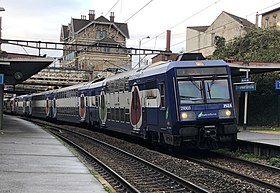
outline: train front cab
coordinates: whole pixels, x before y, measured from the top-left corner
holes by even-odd
[[[237,135],[237,130],[236,119],[233,100],[232,86],[229,67],[222,61],[216,61],[220,65],[215,66],[212,61],[211,65],[207,66],[179,67],[168,73],[176,76],[169,75],[169,82],[172,82],[174,91],[170,90],[168,92],[167,110],[169,115],[166,120],[167,124],[167,130],[171,132],[164,135],[165,143],[175,145],[205,149],[213,149],[218,147],[229,146],[233,145],[236,141]]]

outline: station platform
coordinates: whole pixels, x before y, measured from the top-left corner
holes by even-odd
[[[0,130],[0,192],[25,193],[35,192],[46,193],[56,192],[60,193],[104,193],[106,192],[103,186],[75,156],[62,144],[55,138],[36,125],[16,117],[7,115],[4,115],[3,126],[3,130]]]
[[[242,130],[244,131],[240,131],[237,136],[238,140],[248,141],[253,142],[265,144],[276,146],[280,146],[280,133],[275,133],[277,132],[269,133],[261,132]]]

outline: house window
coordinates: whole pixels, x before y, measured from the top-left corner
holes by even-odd
[[[96,32],[96,39],[100,40],[101,39],[105,38],[106,36],[106,30],[100,29],[99,28]]]
[[[104,52],[109,53],[110,51],[110,47],[104,47],[103,50]]]
[[[215,42],[215,33],[211,33],[211,46],[213,46]]]
[[[265,20],[265,27],[266,29],[269,28],[269,17],[266,17]]]
[[[277,15],[273,15],[273,26],[276,27],[277,21]]]

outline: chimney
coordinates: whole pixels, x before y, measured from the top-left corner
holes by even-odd
[[[172,31],[168,30],[166,32],[166,51],[170,51],[170,46],[171,36],[171,32]]]
[[[172,51],[170,49],[171,35],[171,30],[167,30],[166,33],[166,51]],[[166,55],[165,57],[165,61],[168,61],[170,58],[170,56]]]
[[[259,16],[258,12],[256,13],[256,17],[255,24],[256,28],[258,28],[258,24]]]
[[[90,22],[91,21],[95,20],[95,10],[89,10],[89,15],[88,13],[89,17]]]
[[[86,15],[81,15],[81,19],[84,20],[86,20]]]
[[[111,22],[114,22],[114,17],[115,19],[114,12],[111,12],[110,19]]]

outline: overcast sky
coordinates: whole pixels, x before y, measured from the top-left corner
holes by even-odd
[[[110,11],[114,12],[116,22],[124,22],[128,23],[130,38],[127,43],[127,47],[138,47],[140,39],[149,36],[152,38],[142,40],[142,48],[157,49],[165,49],[165,31],[171,29],[171,49],[174,53],[185,49],[186,27],[191,26],[210,25],[223,10],[240,17],[246,18],[253,23],[255,23],[255,16],[256,12],[262,13],[280,6],[280,0],[198,0],[194,1],[184,0],[0,0],[0,7],[4,7],[5,11],[0,13],[2,17],[2,38],[7,39],[48,41],[59,42],[61,29],[61,25],[67,25],[70,21],[71,17],[80,19],[82,14],[88,16],[89,10],[95,10],[96,17],[103,15],[109,19]],[[12,46],[2,45],[2,49],[11,52],[36,54],[37,51]],[[61,52],[52,52],[43,50],[42,53],[46,53],[50,56],[57,57],[61,56]],[[144,6],[143,10],[139,10]]]

